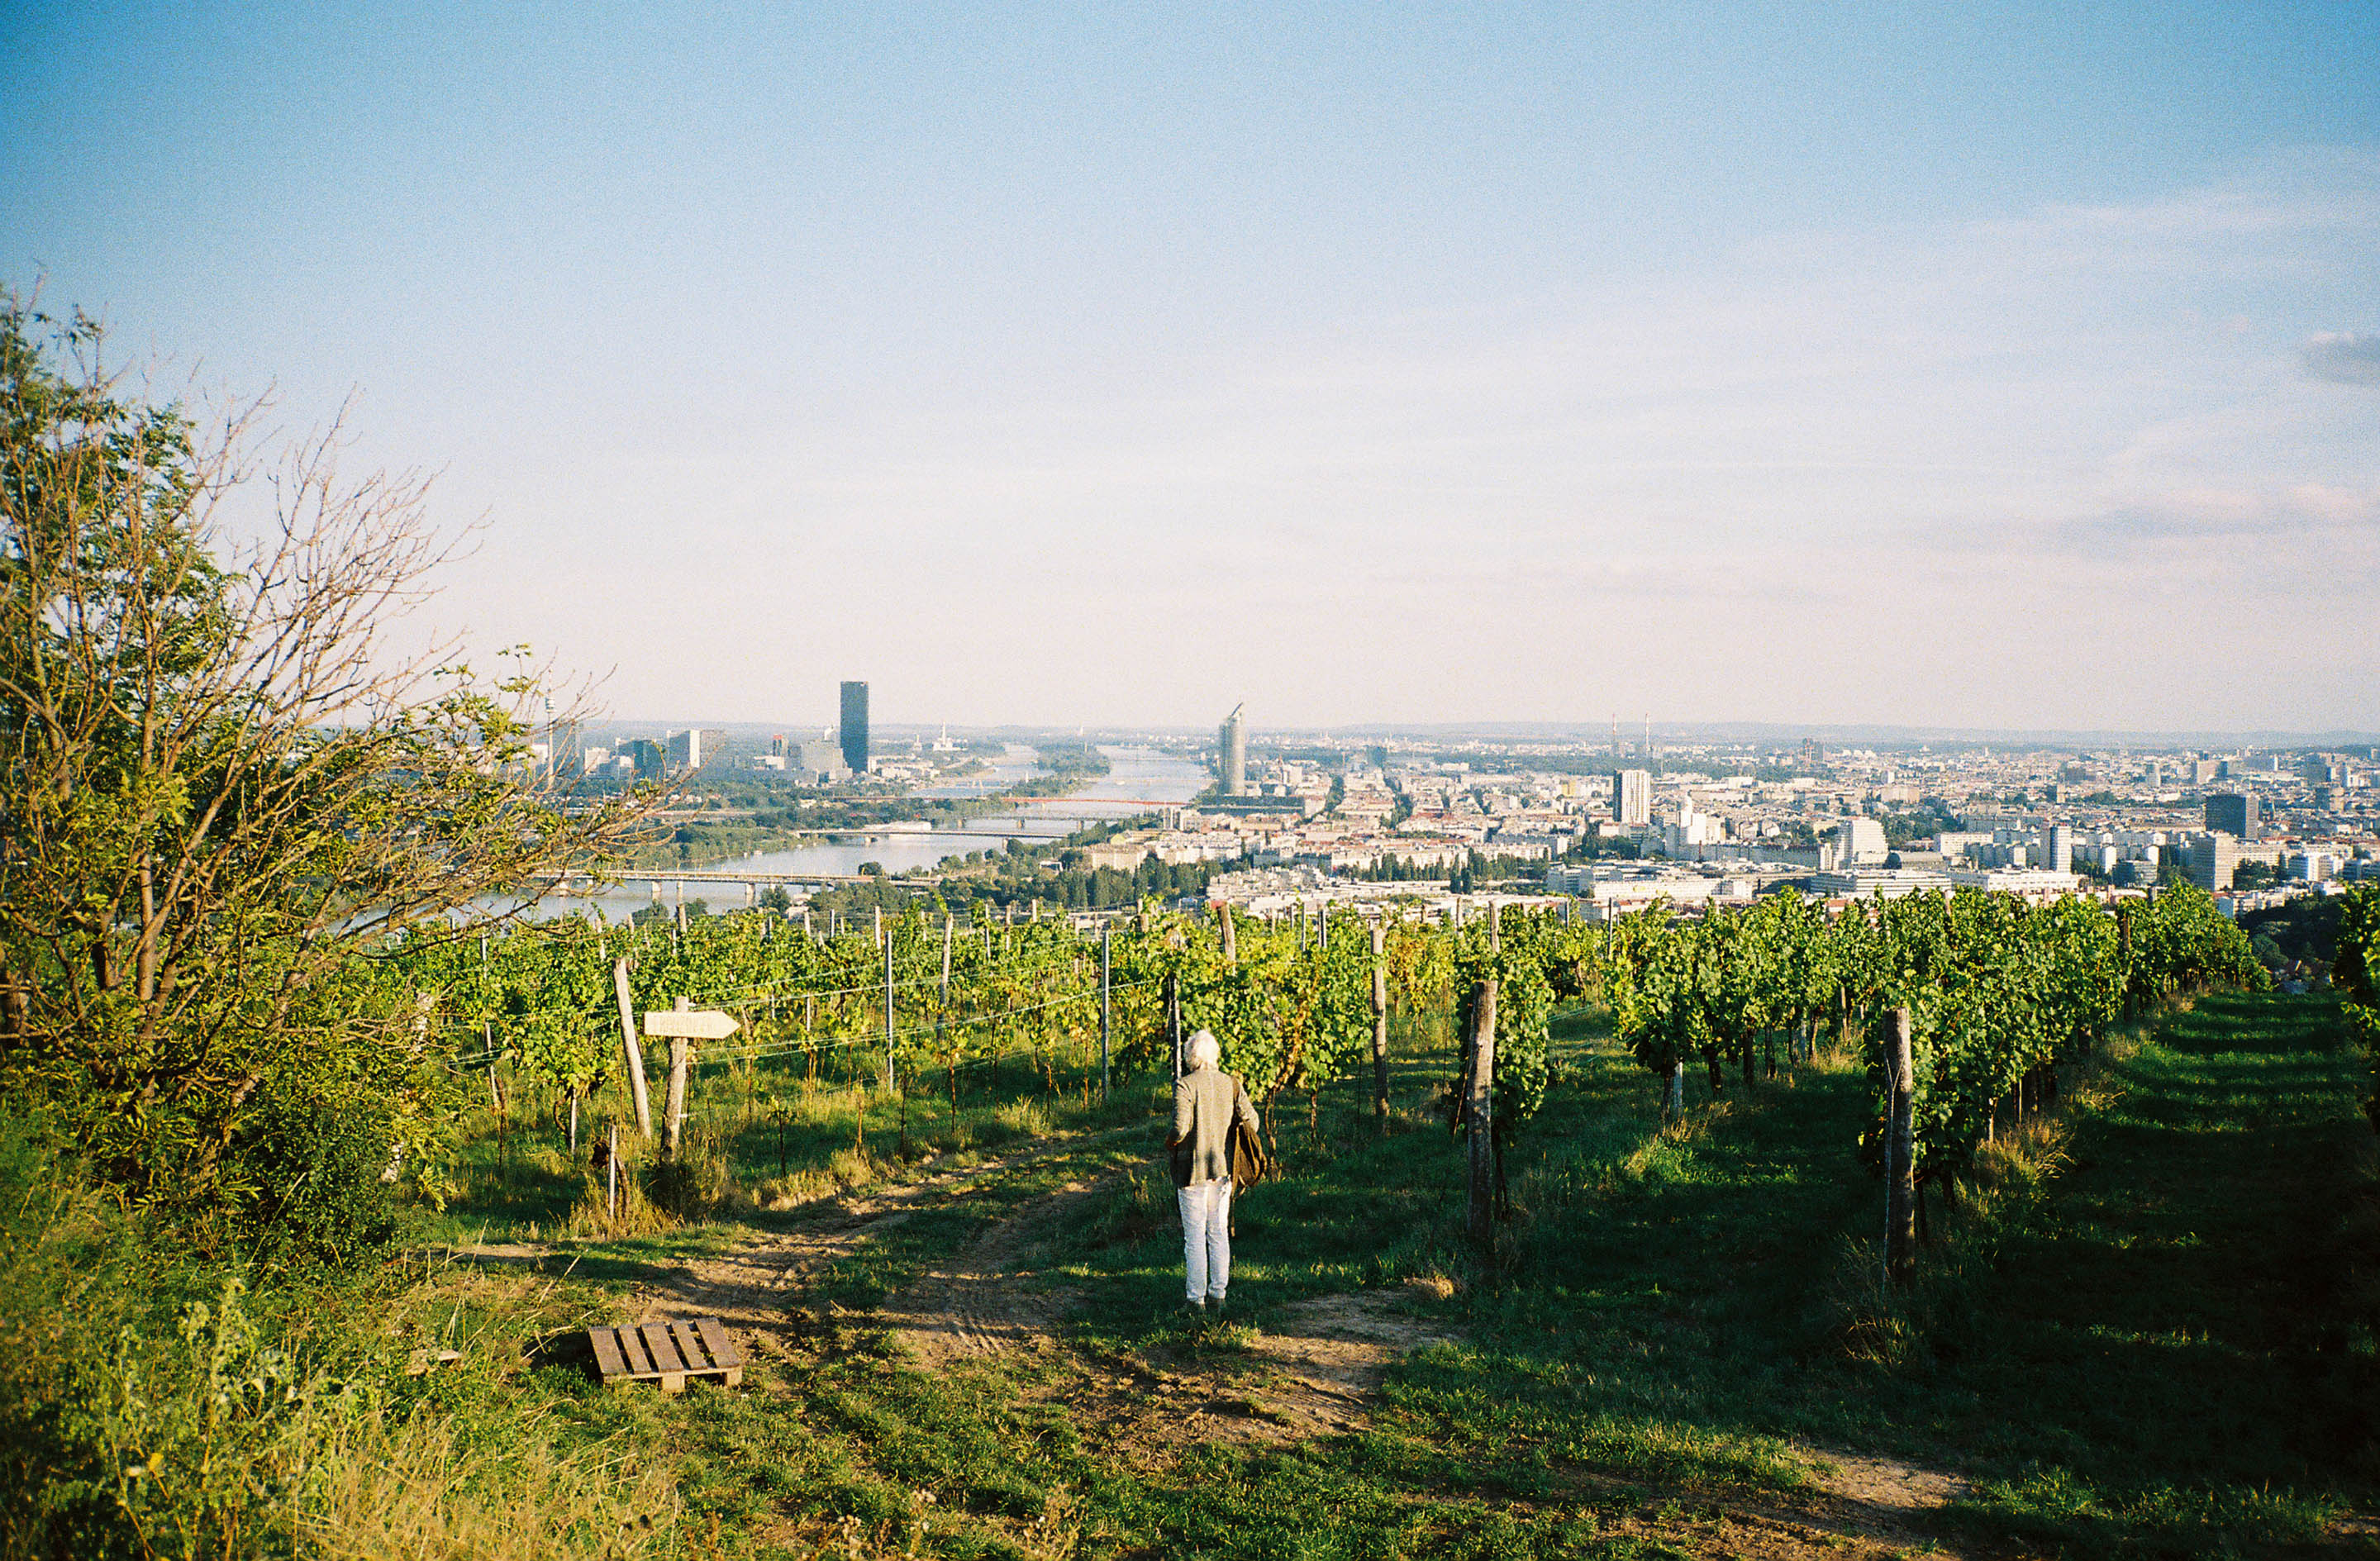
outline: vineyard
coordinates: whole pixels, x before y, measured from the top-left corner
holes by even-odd
[[[571,917],[469,938],[416,935],[374,962],[386,1003],[414,1011],[442,1066],[441,1094],[479,1074],[498,1149],[524,1131],[589,1153],[603,1122],[654,1131],[636,1108],[636,1015],[682,1005],[732,1013],[743,1028],[730,1042],[692,1046],[686,1059],[685,1136],[710,1156],[710,1196],[737,1184],[783,1200],[870,1151],[888,1158],[963,1146],[1026,1110],[1103,1104],[1117,1080],[1169,1073],[1177,1037],[1208,1027],[1277,1127],[1283,1110],[1312,1119],[1326,1087],[1368,1091],[1383,1114],[1388,1052],[1455,1046],[1441,1110],[1459,1124],[1479,995],[1493,991],[1491,1137],[1500,1151],[1541,1109],[1548,1085],[1548,1021],[1557,1003],[1600,1002],[1674,1119],[1694,1096],[1715,1100],[1865,1034],[1879,1010],[1912,1015],[1914,1172],[1918,1186],[1953,1188],[1980,1147],[2052,1101],[2058,1068],[2088,1057],[2114,1023],[2181,994],[2264,981],[2244,938],[2204,896],[2184,889],[2107,911],[2074,899],[2036,906],[2005,896],[1915,897],[1836,914],[1787,890],[1749,909],[1681,919],[1660,906],[1591,926],[1560,908],[1492,905],[1440,922],[1410,915],[1202,916],[1149,906],[1097,926],[978,910],[967,919],[914,909],[820,926],[767,912],[610,926]],[[425,1108],[412,1144],[417,1187],[444,1200],[436,1123],[456,1119]],[[1880,1064],[1874,1070],[1877,1147],[1889,1100]],[[680,1176],[662,1198],[684,1204],[691,1192]]]

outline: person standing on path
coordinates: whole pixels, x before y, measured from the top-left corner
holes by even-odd
[[[1233,1188],[1232,1130],[1237,1125],[1253,1139],[1258,1129],[1258,1118],[1241,1081],[1220,1068],[1220,1045],[1210,1031],[1201,1028],[1186,1043],[1191,1070],[1175,1083],[1172,1131],[1168,1141],[1184,1232],[1188,1307],[1198,1312],[1223,1306],[1230,1275],[1230,1203]]]

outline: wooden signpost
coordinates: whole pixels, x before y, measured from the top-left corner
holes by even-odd
[[[649,1010],[642,1016],[645,1035],[670,1040],[670,1064],[662,1138],[663,1154],[673,1158],[677,1155],[685,1114],[690,1059],[690,1040],[718,1040],[731,1036],[742,1028],[737,1019],[719,1010],[691,1010],[688,998],[679,998],[674,1010]]]

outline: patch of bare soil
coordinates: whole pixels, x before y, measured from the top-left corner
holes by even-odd
[[[1616,1536],[1640,1539],[1661,1549],[1700,1556],[1785,1561],[1827,1555],[1839,1561],[1903,1561],[1914,1553],[1949,1559],[1977,1554],[1944,1546],[1935,1540],[1897,1530],[1877,1530],[1845,1522],[1824,1511],[1766,1510],[1730,1503],[1698,1511],[1652,1507],[1610,1523],[1607,1531]]]
[[[1959,1475],[1881,1455],[1817,1447],[1806,1455],[1811,1483],[1828,1494],[1883,1514],[1907,1514],[1942,1507],[1967,1493],[1969,1483]]]
[[[1821,1546],[1839,1555],[1904,1555],[1916,1548],[1942,1556],[2018,1556],[2028,1553],[2007,1547],[1943,1543],[1928,1517],[1966,1494],[1970,1484],[1961,1474],[1888,1456],[1834,1448],[1804,1448],[1802,1454],[1809,1482],[1803,1489],[1773,1497],[1739,1497],[1727,1500],[1710,1520],[1723,1530],[1767,1537],[1748,1549],[1738,1548],[1731,1538],[1718,1547],[1738,1554],[1789,1555],[1798,1547]]]
[[[1037,1285],[1033,1265],[1045,1237],[1076,1216],[1098,1184],[1087,1180],[1072,1183],[994,1226],[965,1248],[951,1263],[931,1271],[883,1303],[880,1312],[911,1346],[923,1368],[937,1371],[958,1360],[995,1355],[1014,1348],[1041,1349],[1050,1346],[1052,1331],[1072,1302],[1073,1293]]]
[[[648,1285],[639,1295],[639,1320],[715,1314],[734,1326],[774,1331],[789,1325],[788,1308],[797,1292],[820,1270],[855,1252],[868,1235],[893,1227],[921,1203],[955,1196],[981,1179],[1032,1161],[1078,1152],[1126,1129],[1082,1138],[1056,1141],[965,1166],[934,1161],[917,1180],[850,1192],[786,1218],[762,1234],[716,1256],[693,1259]]]
[[[1327,1295],[1271,1313],[1262,1329],[1220,1321],[1213,1337],[1226,1348],[1196,1351],[1158,1348],[1135,1355],[1087,1360],[1058,1394],[1086,1434],[1111,1456],[1143,1470],[1168,1468],[1185,1451],[1198,1446],[1268,1444],[1349,1430],[1364,1421],[1393,1361],[1449,1337],[1403,1310],[1399,1291],[1374,1290]]]

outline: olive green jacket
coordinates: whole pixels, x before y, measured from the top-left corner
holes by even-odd
[[[1206,1067],[1185,1074],[1175,1084],[1172,1137],[1172,1171],[1177,1186],[1189,1186],[1232,1176],[1230,1131],[1234,1121],[1242,1122],[1252,1136],[1258,1131],[1258,1118],[1241,1081],[1216,1067]]]

